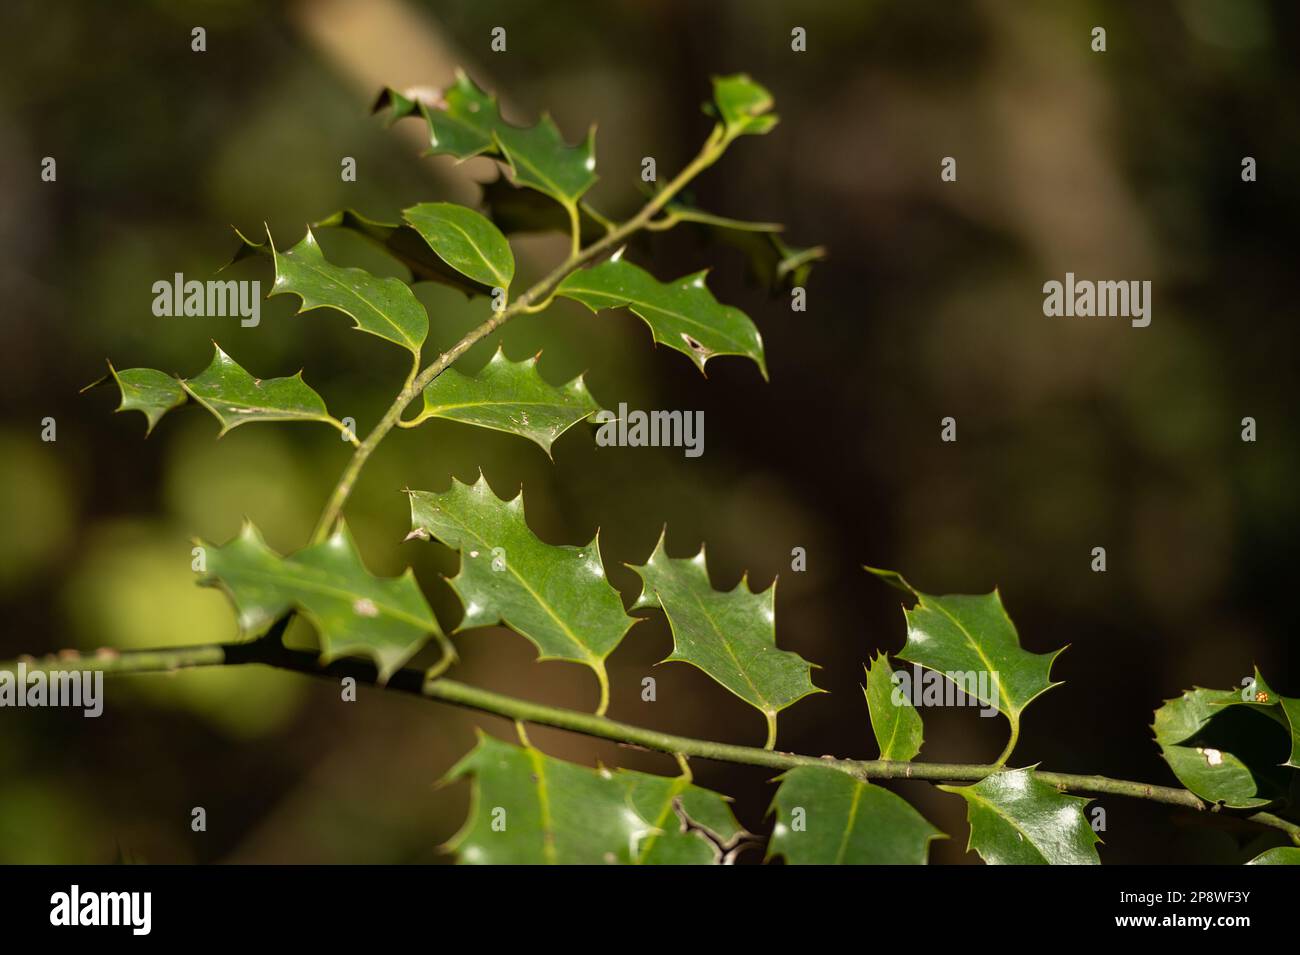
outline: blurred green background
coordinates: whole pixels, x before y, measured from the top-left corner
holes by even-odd
[[[401,352],[326,311],[293,318],[296,298],[267,301],[257,329],[224,318],[154,318],[151,286],[158,279],[211,277],[235,249],[230,225],[294,242],[306,223],[345,206],[385,219],[418,200],[474,201],[490,166],[421,157],[418,123],[386,129],[367,109],[382,85],[444,85],[461,64],[522,123],[549,108],[571,141],[598,122],[596,205],[615,215],[635,209],[641,156],[667,174],[691,156],[709,128],[699,109],[711,74],[747,70],[774,92],[783,121],[771,136],[740,141],[694,192],[714,212],[787,223],[791,243],[829,245],[832,257],[813,272],[806,314],[746,283],[741,257],[674,232],[655,237],[651,268],[665,280],[712,264],[715,294],[751,314],[767,341],[770,385],[743,359],[717,359],[706,379],[625,312],[593,316],[571,303],[515,322],[498,337],[516,360],[543,348],[542,374],[557,383],[587,369],[590,389],[608,407],[705,409],[706,451],[596,447],[586,426],[557,442],[554,463],[525,440],[438,421],[393,435],[368,466],[347,513],[370,568],[391,575],[410,563],[447,627],[460,610],[439,575],[455,573],[455,556],[441,547],[408,542],[404,486],[439,489],[482,470],[504,497],[525,486],[530,525],[549,542],[587,542],[598,526],[611,581],[631,600],[638,582],[621,564],[644,560],[665,522],[671,554],[689,555],[706,539],[715,586],[779,579],[778,643],[824,666],[813,679],[828,690],[782,714],[781,749],[874,757],[861,690],[863,661],[904,641],[897,596],[862,573],[861,563],[898,568],[929,592],[1001,591],[1029,650],[1071,645],[1054,672],[1067,683],[1033,705],[1015,761],[1172,784],[1147,730],[1153,708],[1190,685],[1236,686],[1256,662],[1279,691],[1300,694],[1291,599],[1299,525],[1294,222],[1300,209],[1299,6],[1286,0],[1035,3],[493,2],[63,2],[8,0],[0,17],[0,382],[0,597],[6,605],[0,655],[222,641],[236,632],[223,596],[193,585],[190,536],[225,541],[248,515],[281,552],[301,547],[349,450],[329,429],[287,424],[241,428],[217,442],[215,421],[196,407],[171,414],[146,441],[141,415],[114,415],[111,390],[77,393],[113,363],[194,374],[208,363],[213,338],[258,377],[305,372],[334,412],[369,430],[406,372]],[[508,737],[509,723],[371,690],[345,705],[332,682],[247,668],[110,680],[102,719],[67,711],[0,711],[0,862],[434,862],[465,814],[466,786],[432,786],[482,726]],[[613,717],[676,732],[759,745],[763,719],[690,666],[652,667],[672,646],[658,617],[637,626],[611,660]],[[1254,853],[1256,833],[1155,806],[1108,798],[1105,861],[1239,861]],[[459,679],[557,704],[592,708],[595,680],[577,665],[538,662],[524,638],[495,629],[461,635]],[[1041,284],[1070,270],[1082,277],[1154,281],[1153,324],[1043,318]],[[991,760],[1003,746],[1005,723],[959,710],[926,712],[926,759]],[[697,762],[697,781],[735,796],[742,823],[766,832],[767,771]],[[556,756],[671,773],[669,759],[537,728],[531,739]],[[967,862],[963,802],[920,783],[899,789],[953,839],[934,845],[934,862]],[[485,315],[486,303],[423,284],[432,348],[451,344]],[[561,238],[518,243],[525,280],[563,254]],[[324,235],[327,253],[356,264],[382,264],[342,236]],[[266,263],[244,262],[230,274],[269,283]],[[942,156],[958,158],[958,183],[939,182]],[[940,418],[958,419],[958,442],[939,442]],[[1089,571],[1092,547],[1107,547],[1109,572]],[[1088,49],[1094,25],[1107,27],[1108,53]],[[791,27],[807,28],[808,52],[790,52]],[[507,28],[508,52],[489,51],[492,27]],[[357,158],[358,182],[340,181],[341,157]],[[643,676],[658,678],[658,702],[640,701]],[[207,28],[207,53],[190,51],[191,27]],[[193,806],[208,810],[208,832],[189,831]],[[1240,182],[1245,155],[1258,159],[1259,182]],[[57,158],[57,183],[39,181],[43,156]],[[495,338],[463,359],[471,370],[488,359]],[[1245,415],[1258,420],[1258,443],[1238,438]],[[789,572],[794,546],[808,549],[807,572]],[[57,443],[39,440],[45,416],[57,419]]]

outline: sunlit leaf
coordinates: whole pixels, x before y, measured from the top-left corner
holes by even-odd
[[[515,264],[512,251],[504,235],[488,219],[468,208],[451,203],[420,203],[404,211],[403,216],[407,223],[418,232],[442,260],[457,271],[486,286],[508,289],[514,274]]]
[[[453,84],[441,92],[425,89],[403,91],[384,90],[375,106],[376,111],[389,108],[392,121],[418,113],[429,127],[430,153],[437,155],[450,155],[460,160],[495,151],[494,129],[501,121],[496,99],[482,90],[462,70],[457,69]]]
[[[594,142],[595,128],[590,128],[585,140],[577,146],[568,146],[550,116],[544,113],[538,124],[526,129],[502,123],[494,131],[516,182],[550,195],[566,206],[573,205],[596,182]]]
[[[595,266],[572,273],[557,287],[556,294],[579,301],[595,312],[605,309],[626,307],[643,319],[651,329],[654,339],[688,356],[702,372],[707,361],[718,355],[739,355],[752,359],[766,378],[767,374],[761,336],[751,320],[738,309],[718,303],[705,284],[705,271],[689,275],[670,283],[660,282],[644,270],[621,258],[613,258]]]
[[[730,592],[713,590],[709,578],[703,549],[692,559],[674,559],[667,556],[663,535],[645,565],[631,567],[641,578],[645,587],[634,608],[662,608],[670,624],[674,639],[674,650],[665,660],[690,663],[763,713],[768,723],[768,746],[775,741],[777,713],[804,697],[821,691],[810,682],[812,664],[794,652],[777,649],[775,641],[774,583],[762,593],[752,593],[745,578]]]
[[[742,73],[713,78],[713,103],[705,110],[721,120],[727,140],[742,135],[768,133],[777,123],[778,117],[770,112],[774,102],[770,92],[754,81],[746,74]]]
[[[1277,847],[1264,852],[1247,862],[1248,865],[1300,865],[1300,848],[1290,847]]]
[[[216,345],[214,356],[207,369],[199,375],[181,382],[186,392],[211,412],[221,423],[221,435],[242,424],[254,421],[291,421],[295,420],[333,422],[320,395],[304,383],[300,372],[290,377],[255,379]]]
[[[283,558],[270,549],[252,523],[245,523],[239,535],[223,546],[205,544],[206,574],[200,582],[227,592],[237,610],[241,634],[254,636],[292,609],[302,613],[317,629],[324,661],[350,655],[368,656],[376,662],[381,680],[386,680],[434,636],[443,642],[442,633],[409,568],[398,578],[376,578],[366,569],[348,529],[341,523],[327,540]]]
[[[942,785],[937,787],[966,799],[970,836],[967,850],[974,850],[989,864],[1100,864],[1096,846],[1101,841],[1083,813],[1089,798],[1066,795],[1037,779],[1029,768],[995,773],[972,785],[960,786]]]
[[[272,295],[294,293],[302,299],[301,312],[328,306],[346,314],[354,320],[356,328],[397,344],[418,356],[428,330],[427,314],[408,285],[396,278],[379,278],[362,269],[335,266],[325,259],[312,232],[308,230],[306,235],[295,247],[283,252],[273,250],[276,273]]]
[[[184,389],[175,377],[158,370],[146,368],[135,368],[118,371],[109,363],[111,375],[120,388],[121,400],[116,411],[138,410],[145,414],[147,421],[146,435],[150,433],[166,412],[185,403],[187,399]]]
[[[783,856],[787,864],[801,865],[818,864],[921,865],[927,862],[929,842],[945,836],[898,795],[835,769],[816,767],[797,767],[779,776],[781,782],[770,811],[777,816],[768,851],[769,857]]]
[[[867,568],[870,572],[913,595],[918,603],[904,612],[908,628],[906,644],[897,657],[936,670],[970,696],[1001,711],[1011,724],[1013,735],[1017,734],[1022,711],[1036,698],[1057,684],[1049,679],[1052,663],[1064,647],[1046,654],[1034,654],[1021,648],[1018,635],[996,590],[989,594],[932,596],[916,590],[897,573]]]
[[[381,97],[376,109],[390,108],[393,120],[419,112],[428,126],[431,154],[452,156],[461,161],[482,154],[505,160],[516,182],[535,189],[572,208],[595,181],[594,126],[581,144],[569,147],[550,116],[545,113],[533,127],[517,127],[503,120],[496,98],[484,91],[459,70],[453,84],[438,95],[388,90]]]
[[[922,721],[910,698],[904,696],[902,704],[894,702],[893,670],[885,653],[878,653],[867,671],[864,691],[870,715],[871,726],[880,750],[880,758],[886,760],[910,761],[919,753],[923,740],[923,728]]]
[[[550,455],[552,443],[570,427],[599,410],[599,406],[587,390],[581,376],[562,386],[552,386],[541,377],[536,367],[536,357],[513,363],[499,349],[486,366],[475,375],[465,375],[452,368],[445,371],[423,390],[423,410],[405,426],[412,426],[431,417],[443,418],[518,435],[533,440]]]
[[[117,410],[140,410],[147,415],[150,431],[166,411],[186,403],[187,398],[192,398],[215,416],[221,425],[221,435],[242,424],[257,421],[319,421],[340,429],[341,425],[329,414],[322,397],[302,381],[301,372],[289,377],[259,379],[252,376],[214,343],[214,356],[208,367],[196,377],[179,379],[154,369],[129,369],[119,372],[111,367],[112,377],[121,390],[122,402]]]
[[[466,608],[459,630],[504,623],[533,642],[543,660],[566,660],[586,664],[596,673],[602,688],[601,712],[607,700],[605,660],[635,621],[624,612],[621,597],[607,581],[597,537],[585,546],[554,545],[543,542],[526,525],[522,494],[507,502],[497,497],[482,477],[472,486],[454,480],[445,492],[411,491],[412,537],[438,540],[461,553],[460,572],[449,582]]]

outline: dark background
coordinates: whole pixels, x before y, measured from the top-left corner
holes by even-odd
[[[712,74],[746,70],[773,91],[783,121],[769,137],[742,139],[694,191],[708,210],[783,223],[794,245],[827,244],[831,258],[812,273],[806,314],[746,283],[739,254],[667,232],[641,261],[664,280],[711,264],[714,293],[751,314],[767,341],[770,385],[744,359],[716,359],[705,378],[625,312],[593,316],[571,302],[513,323],[499,336],[512,359],[544,347],[542,374],[558,383],[586,369],[591,390],[606,406],[705,409],[706,452],[693,460],[672,449],[598,448],[584,426],[557,442],[554,463],[522,439],[441,422],[394,434],[370,463],[347,514],[372,571],[393,575],[410,563],[446,626],[460,613],[439,573],[454,574],[456,558],[439,546],[399,543],[409,526],[401,486],[440,488],[483,470],[502,496],[524,483],[531,527],[552,543],[587,542],[598,526],[610,579],[631,600],[637,579],[620,564],[644,560],[665,522],[671,554],[690,555],[707,539],[714,585],[730,589],[745,569],[758,587],[779,573],[777,642],[822,665],[813,679],[827,690],[782,714],[779,747],[813,754],[876,755],[860,688],[863,662],[904,642],[898,595],[861,572],[862,563],[896,568],[931,593],[1000,591],[1029,650],[1071,645],[1053,671],[1064,682],[1029,709],[1014,762],[1174,784],[1147,730],[1153,708],[1191,685],[1236,686],[1256,662],[1277,691],[1298,694],[1293,596],[1298,531],[1295,249],[1300,7],[1284,0],[1117,3],[373,2],[6,2],[0,38],[0,383],[0,596],[6,605],[0,655],[225,641],[235,622],[221,594],[192,585],[190,536],[226,540],[247,514],[281,552],[301,547],[348,451],[330,430],[297,425],[244,427],[216,442],[216,422],[196,407],[171,414],[146,441],[141,415],[114,415],[111,391],[77,392],[113,363],[194,374],[208,363],[213,338],[259,377],[305,372],[336,414],[354,416],[365,433],[405,374],[401,352],[325,311],[294,319],[291,296],[264,302],[261,326],[244,330],[235,319],[153,317],[151,284],[176,272],[207,279],[234,251],[230,225],[295,241],[306,223],[347,205],[382,219],[419,200],[474,201],[489,165],[422,158],[418,123],[387,129],[366,110],[382,85],[446,84],[458,63],[502,98],[508,118],[527,123],[549,108],[571,141],[598,122],[596,204],[614,215],[634,210],[642,155],[668,175],[693,154],[710,126],[699,110]],[[509,736],[509,723],[374,691],[345,706],[331,682],[241,668],[109,681],[106,715],[92,722],[71,711],[0,711],[0,862],[446,861],[436,848],[464,819],[467,788],[431,785],[471,743],[474,725]],[[613,717],[666,730],[759,745],[762,717],[689,666],[653,666],[672,646],[659,617],[638,625],[611,659]],[[1108,797],[1105,862],[1241,861],[1269,843],[1229,821]],[[461,635],[459,679],[560,705],[594,707],[595,680],[578,665],[538,662],[524,638],[497,629]],[[1152,280],[1153,323],[1044,318],[1041,285],[1069,271],[1083,278]],[[1006,724],[965,710],[929,711],[924,759],[988,762],[1002,749]],[[697,781],[735,796],[741,822],[765,832],[770,772],[696,761]],[[934,844],[933,862],[967,861],[963,801],[920,783],[898,788],[953,839]],[[531,739],[554,756],[671,772],[672,760],[538,728]],[[483,319],[487,305],[423,284],[432,353]],[[562,238],[518,242],[522,278],[537,277],[564,252]],[[378,267],[357,245],[329,236],[327,254]],[[939,182],[942,156],[958,158],[958,182]],[[340,182],[340,157],[357,158],[359,181]],[[958,419],[958,442],[940,443],[940,418]],[[489,51],[491,27],[507,28],[508,53]],[[208,809],[208,833],[190,832],[191,807]],[[57,183],[39,181],[41,157],[58,159]],[[231,271],[270,286],[264,262]],[[1107,547],[1108,573],[1090,572],[1092,547]],[[794,25],[808,29],[808,53],[789,50]],[[640,701],[640,680],[653,672],[659,701]],[[1259,181],[1241,182],[1241,157],[1258,159]],[[190,52],[190,29],[207,28],[207,53]],[[793,546],[808,549],[808,571],[790,573]],[[1258,420],[1258,443],[1239,440],[1245,415]],[[1108,29],[1108,52],[1088,48],[1095,25]],[[43,417],[57,419],[57,443],[40,442]],[[470,369],[486,361],[495,339],[464,359]]]

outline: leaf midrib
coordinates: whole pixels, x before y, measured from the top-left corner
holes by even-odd
[[[712,332],[724,339],[726,343],[741,350],[742,354],[747,354],[745,342],[715,325],[707,324],[694,319],[684,313],[680,312],[622,294],[613,293],[603,290],[577,285],[568,287],[567,291],[576,291],[582,293],[606,296],[622,304],[606,306],[609,307],[624,307],[635,311],[639,308],[643,310],[658,312],[677,319],[696,328]],[[726,307],[719,304],[720,309]]]
[[[497,268],[467,230],[452,218],[443,216],[439,221],[460,233],[490,272],[497,280],[500,287],[509,287],[510,281]]]
[[[976,641],[966,627],[941,605],[936,604],[924,606],[931,606],[952,622],[962,634],[984,664],[987,672],[991,675],[998,673],[993,663]],[[1020,713],[1007,694],[1003,680],[995,677],[998,689],[999,698],[1008,708],[1004,711],[1009,720],[1015,721]]]
[[[760,691],[739,660],[727,637],[707,609],[699,595],[687,586],[687,591],[695,601],[700,610],[734,663],[737,670],[751,689],[757,699],[756,706],[765,713],[774,713],[780,711],[772,708],[772,702]],[[666,605],[663,610],[668,613]],[[772,645],[775,649],[775,639]]]
[[[1002,811],[998,805],[982,797],[973,787],[966,787],[966,792],[962,794],[988,808],[999,818],[1003,820],[1012,828],[1022,835],[1025,841],[1045,862],[1049,861],[1029,832],[1024,829],[1014,817]]]
[[[520,584],[560,627],[573,644],[581,650],[588,665],[598,669],[604,657],[599,657],[578,637],[555,611],[516,570],[511,561],[507,559],[506,568],[510,575]],[[441,512],[451,518],[471,537],[490,550],[492,545],[472,528],[448,509],[444,508]],[[462,545],[458,550],[464,550]],[[505,615],[500,615],[503,620]]]
[[[313,263],[305,260],[300,260],[300,264],[308,270],[324,279],[331,284],[342,289],[384,321],[389,324],[413,352],[418,350],[418,345],[396,321],[347,284],[331,275]],[[323,303],[328,307],[340,308],[340,306],[329,303]],[[285,253],[286,257],[291,253]],[[358,320],[354,314],[354,320]]]
[[[254,582],[261,580],[280,580],[310,592],[354,602],[363,599],[368,600],[382,613],[396,620],[422,628],[422,632],[431,632],[432,627],[428,622],[412,616],[403,610],[394,607],[386,602],[377,601],[373,596],[346,589],[320,581],[297,577],[291,574],[273,573],[267,574],[253,573]],[[310,569],[287,558],[280,558],[279,566],[306,571]],[[232,575],[214,572],[219,579],[232,580]]]

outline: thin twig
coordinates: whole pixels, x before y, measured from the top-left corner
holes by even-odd
[[[908,779],[932,782],[975,782],[1006,768],[995,764],[968,764],[866,760],[803,755],[668,734],[587,713],[524,700],[444,678],[428,679],[426,671],[407,667],[392,675],[382,689],[410,694],[510,719],[517,723],[543,725],[673,755],[764,767],[781,771],[804,766],[831,768],[861,779]],[[285,648],[277,627],[263,638],[248,643],[218,644],[106,654],[74,658],[65,654],[25,661],[29,672],[87,669],[119,674],[170,672],[192,667],[261,664],[284,670],[334,679],[353,677],[358,683],[378,686],[375,667],[367,662],[349,658],[323,665],[314,652]],[[1060,773],[1033,769],[1036,778],[1059,790],[1122,796],[1199,810],[1209,807],[1190,790],[1100,776]],[[1266,811],[1237,817],[1280,830],[1300,846],[1300,825]],[[0,664],[0,671],[16,669],[16,663]]]

